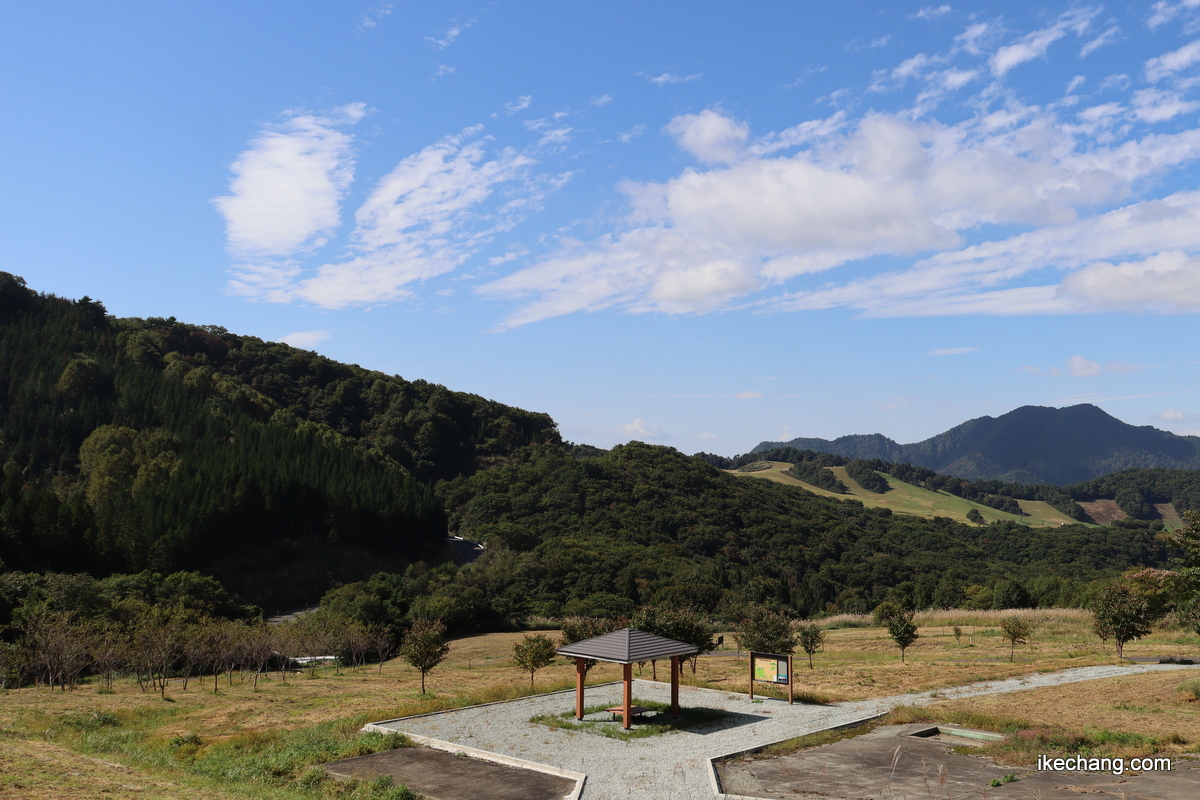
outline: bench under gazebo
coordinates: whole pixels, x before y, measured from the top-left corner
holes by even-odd
[[[669,658],[671,665],[671,716],[676,719],[679,713],[678,696],[681,657],[699,652],[696,646],[627,627],[613,632],[559,647],[556,651],[561,655],[576,660],[576,719],[584,719],[584,695],[587,660],[601,661],[623,664],[623,700],[620,710],[623,716],[623,727],[629,730],[635,709],[632,703],[632,664]]]

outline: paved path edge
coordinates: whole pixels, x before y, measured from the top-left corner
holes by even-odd
[[[565,796],[562,800],[578,800],[586,781],[586,774],[572,771],[540,763],[431,738],[407,732],[400,732],[415,743],[423,746],[456,754],[460,754],[504,765],[553,775],[575,781],[575,787],[571,793]],[[360,729],[360,733],[373,732],[393,735],[397,731],[392,728],[387,728],[375,723],[368,723]]]

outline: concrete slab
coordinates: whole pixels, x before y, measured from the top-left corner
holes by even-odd
[[[1175,760],[1170,771],[1115,775],[1110,772],[1090,773],[1043,771],[1000,764],[991,759],[950,752],[953,746],[966,743],[965,738],[953,735],[920,737],[911,734],[930,729],[928,724],[886,726],[854,738],[781,757],[741,756],[716,765],[723,792],[729,796],[775,800],[858,800],[862,798],[937,798],[941,800],[966,800],[1016,798],[1040,798],[1044,800],[1077,800],[1082,795],[1128,800],[1175,800],[1200,796],[1200,762]],[[993,787],[991,782],[1012,773],[1019,780]]]
[[[560,800],[571,795],[577,784],[571,779],[423,747],[406,747],[331,763],[324,766],[333,777],[372,780],[383,775],[390,775],[397,785],[402,784],[432,800]]]

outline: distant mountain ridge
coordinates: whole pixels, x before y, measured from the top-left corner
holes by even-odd
[[[1070,485],[1133,467],[1200,469],[1200,436],[1181,436],[1149,426],[1130,426],[1093,405],[1082,404],[1063,408],[1024,406],[997,417],[986,416],[970,420],[940,434],[914,444],[900,444],[882,434],[850,435],[831,440],[801,437],[785,442],[761,442],[751,452],[759,452],[785,446],[851,457],[909,463],[970,480],[995,479],[1010,482]]]

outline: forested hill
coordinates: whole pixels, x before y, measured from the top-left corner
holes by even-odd
[[[36,294],[14,275],[0,274],[0,572],[87,572],[94,575],[194,569],[218,577],[239,599],[276,609],[290,603],[313,603],[329,588],[369,577],[397,613],[444,617],[456,630],[503,625],[526,614],[626,612],[640,602],[679,602],[714,611],[765,600],[801,612],[870,609],[885,596],[954,603],[976,589],[972,602],[987,604],[988,592],[1019,579],[1045,602],[1075,602],[1081,584],[1133,566],[1159,566],[1168,556],[1151,523],[1124,529],[1069,526],[1039,532],[1011,522],[980,526],[902,516],[768,482],[742,481],[670,448],[633,443],[606,451],[563,443],[551,418],[419,381],[373,372],[279,344],[169,319],[113,319],[99,302]],[[447,528],[489,544],[487,555],[460,571],[445,561]]]
[[[1200,469],[1200,437],[1180,436],[1148,426],[1130,426],[1089,403],[1063,408],[1025,406],[995,418],[986,416],[968,421],[922,442],[902,445],[880,434],[847,436],[832,440],[799,437],[788,442],[761,442],[752,453],[787,447],[841,455],[845,457],[907,463],[969,480],[990,479],[1016,483],[1069,485],[1086,481],[1129,468]]]
[[[0,563],[11,569],[113,571],[205,569],[257,596],[267,571],[278,581],[335,581],[338,569],[360,570],[363,562],[403,564],[437,552],[446,533],[445,513],[430,487],[435,480],[468,473],[525,445],[560,442],[552,419],[421,381],[411,381],[335,362],[310,352],[171,319],[115,319],[90,298],[73,301],[29,290],[21,278],[0,272]]]

